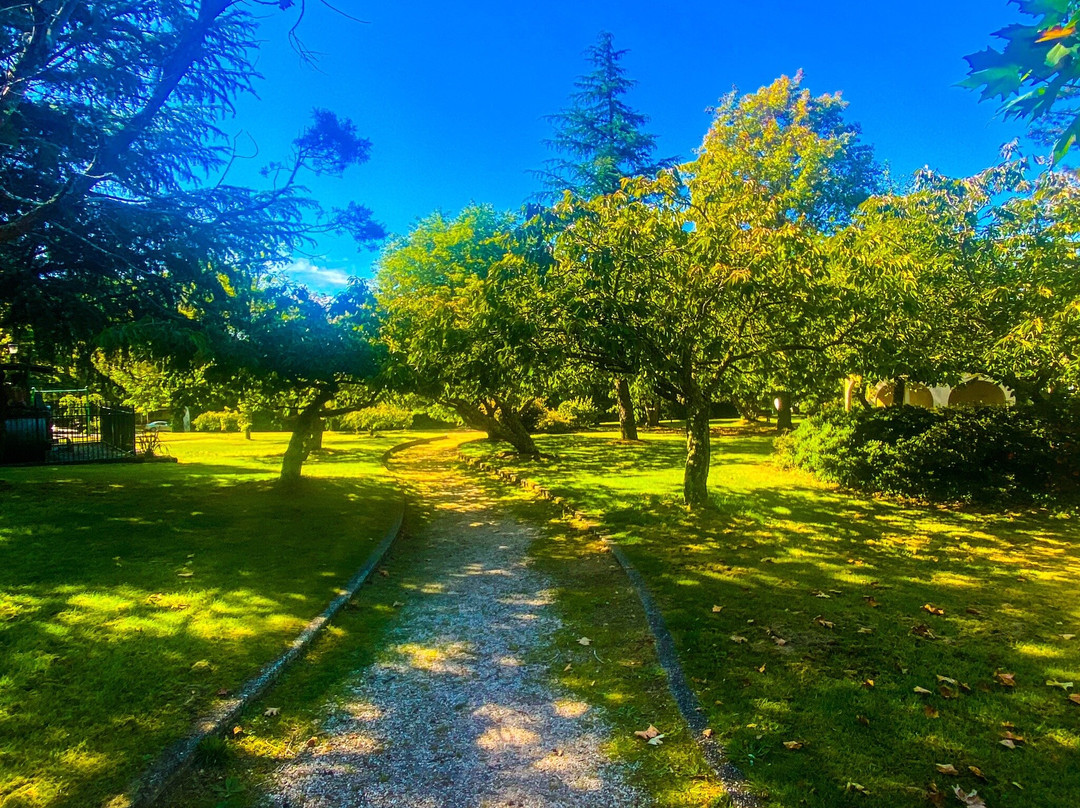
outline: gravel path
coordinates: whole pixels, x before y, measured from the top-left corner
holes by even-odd
[[[607,731],[592,707],[557,689],[548,673],[548,664],[528,660],[555,658],[551,640],[560,623],[552,605],[549,582],[528,564],[527,550],[537,531],[498,512],[496,504],[454,470],[449,453],[427,448],[421,452],[406,452],[394,461],[396,468],[418,492],[429,519],[410,541],[415,559],[401,574],[408,581],[400,616],[376,664],[357,673],[349,701],[327,722],[327,742],[303,753],[283,769],[269,804],[277,808],[343,808],[349,806],[380,808],[504,808],[646,806],[650,801],[626,783],[623,772],[600,751]]]

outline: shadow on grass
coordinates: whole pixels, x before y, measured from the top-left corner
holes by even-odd
[[[335,594],[382,536],[400,499],[387,477],[308,479],[287,496],[270,480],[253,480],[250,468],[196,463],[178,465],[42,470],[23,475],[4,474],[9,483],[0,517],[0,803],[9,806],[88,806],[122,789],[160,749],[183,735],[219,694],[232,690],[272,659]]]
[[[545,438],[544,449],[560,456],[558,462],[517,467],[594,516],[601,529],[620,540],[649,585],[678,644],[684,665],[735,761],[775,805],[843,805],[918,806],[927,804],[931,784],[978,789],[990,805],[1067,807],[1080,804],[1080,781],[1057,773],[1080,770],[1080,710],[1054,682],[1080,682],[1080,641],[1080,608],[1074,594],[1080,579],[1080,535],[1074,518],[1043,512],[1004,514],[925,507],[853,496],[771,465],[768,437],[734,435],[716,440],[711,481],[716,509],[694,515],[677,503],[684,449],[676,435],[629,446],[599,435]],[[1010,750],[999,743],[1006,729],[1027,738],[1022,750]],[[934,766],[953,763],[962,775],[945,779]],[[994,677],[999,672],[1014,673],[1017,687],[1003,687]],[[990,779],[984,783],[967,770],[974,765]],[[846,785],[853,781],[870,790],[869,797]],[[797,752],[784,748],[785,740],[803,744]]]

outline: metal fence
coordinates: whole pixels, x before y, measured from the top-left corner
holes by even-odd
[[[129,408],[103,406],[86,402],[40,408],[34,408],[7,419],[4,426],[2,463],[67,463],[98,462],[132,457],[137,453],[135,412]]]

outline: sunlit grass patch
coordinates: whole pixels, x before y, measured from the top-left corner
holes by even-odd
[[[311,458],[301,491],[286,497],[273,484],[287,436],[255,433],[251,442],[238,435],[169,435],[164,440],[179,464],[125,465],[3,469],[0,476],[6,484],[0,509],[0,807],[92,806],[117,793],[163,748],[188,732],[193,721],[278,654],[308,620],[316,615],[357,569],[391,523],[400,495],[378,461],[383,451],[413,436],[353,437],[327,434],[327,453]]]
[[[1079,706],[1067,698],[1080,684],[1080,639],[1063,637],[1080,634],[1080,530],[1070,513],[961,511],[852,496],[772,463],[770,437],[729,430],[713,446],[713,510],[694,516],[679,505],[684,444],[679,434],[655,434],[632,446],[607,433],[541,437],[537,445],[554,459],[520,465],[479,442],[464,451],[509,466],[572,502],[625,546],[661,606],[688,674],[732,758],[773,806],[924,806],[934,783],[945,793],[954,785],[979,792],[990,806],[1068,808],[1080,804]],[[1000,743],[1007,731],[1025,738],[1011,749]],[[953,763],[960,775],[940,774],[935,765]],[[994,678],[998,673],[1015,674],[1014,688]],[[986,783],[969,771],[972,765],[986,776]]]

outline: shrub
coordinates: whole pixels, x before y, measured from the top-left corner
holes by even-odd
[[[545,409],[536,424],[536,431],[551,434],[563,434],[596,426],[599,422],[603,413],[591,400],[578,398],[565,401],[560,404],[557,409]]]
[[[219,412],[204,412],[191,421],[192,430],[200,432],[240,432],[248,426],[247,418],[237,411],[226,410]]]
[[[824,479],[857,489],[937,501],[956,501],[986,503],[1047,502],[1076,493],[1080,472],[1076,449],[1080,441],[1080,419],[1069,409],[1039,410],[1032,408],[969,408],[931,411],[914,406],[846,412],[832,407],[805,420],[795,431],[776,442],[781,459],[787,464],[809,470]]]
[[[414,414],[411,410],[394,404],[383,403],[345,415],[341,419],[340,426],[342,430],[356,432],[373,432],[387,430],[397,430],[408,429],[413,426]]]

